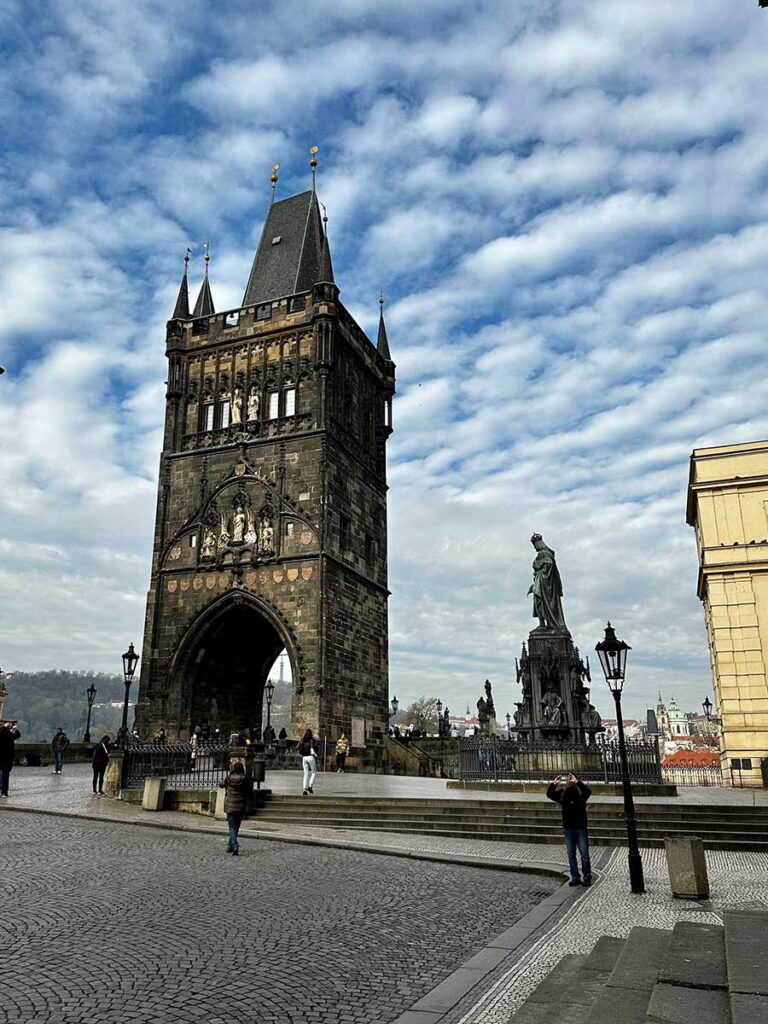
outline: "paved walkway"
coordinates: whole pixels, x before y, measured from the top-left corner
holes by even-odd
[[[712,898],[704,903],[674,900],[670,894],[663,850],[642,851],[648,892],[643,896],[630,895],[625,850],[595,849],[598,879],[594,887],[562,905],[557,913],[532,911],[518,927],[522,936],[513,947],[505,941],[499,946],[490,935],[487,947],[475,956],[472,970],[461,968],[437,986],[432,1004],[428,993],[416,1001],[417,1009],[405,1011],[397,1020],[402,1024],[504,1024],[563,954],[587,952],[601,934],[624,936],[636,925],[670,928],[679,920],[719,921],[725,908],[768,908],[768,853],[707,852]],[[264,846],[279,851],[287,841],[345,846],[348,851],[371,851],[489,866],[564,869],[558,846],[442,838],[270,824],[253,821],[244,827],[246,853],[251,838],[280,840]],[[114,821],[223,834],[223,825],[206,817],[168,812],[150,814],[133,805],[89,795],[89,773],[85,766],[70,766],[62,777],[53,776],[43,769],[15,769],[11,779],[11,800],[0,805],[0,810],[24,809]],[[317,791],[326,795],[365,795],[437,798],[447,792],[438,780],[332,775],[319,776]],[[297,792],[298,772],[270,773],[269,784],[275,792]],[[735,804],[764,804],[763,791],[732,791],[723,793]],[[463,933],[467,909],[451,897],[452,915],[450,927]],[[685,791],[685,803],[716,799],[723,790]],[[510,799],[510,794],[482,794],[487,799]],[[2,821],[25,819],[26,815],[7,814]],[[322,851],[322,856],[345,856],[343,851]],[[457,865],[440,865],[439,872],[451,870]],[[514,793],[513,799],[537,798]],[[440,1005],[439,1013],[422,1007]],[[370,860],[377,865],[385,862],[379,857]]]

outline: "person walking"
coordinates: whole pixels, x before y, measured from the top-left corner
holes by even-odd
[[[549,785],[546,794],[548,798],[561,805],[563,829],[571,879],[568,884],[573,887],[579,885],[590,886],[592,878],[588,836],[587,802],[591,795],[591,789],[572,773],[556,777]],[[580,878],[577,860],[577,848],[581,861],[581,876]]]
[[[94,749],[92,762],[93,772],[93,794],[103,795],[104,776],[109,760],[110,735],[104,735]]]
[[[9,791],[9,778],[13,767],[16,741],[21,737],[21,733],[16,727],[16,722],[7,721],[0,725],[0,797],[8,799]]]
[[[227,851],[237,857],[239,850],[239,831],[244,816],[248,808],[248,783],[243,762],[237,760],[233,765],[230,773],[220,787],[225,789],[224,810],[227,817],[229,836]]]
[[[304,796],[313,794],[313,785],[315,781],[317,772],[317,761],[316,742],[311,729],[307,729],[304,734],[298,745],[298,752],[302,759],[303,779],[303,794]]]
[[[61,774],[63,771],[63,761],[64,755],[70,743],[68,737],[60,725],[56,731],[51,743],[51,747],[54,758],[54,774]]]
[[[346,757],[349,751],[349,741],[343,732],[336,745],[336,755],[337,773],[344,774]]]

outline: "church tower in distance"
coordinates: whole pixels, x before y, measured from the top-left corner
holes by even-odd
[[[162,726],[169,737],[186,738],[194,725],[206,723],[226,736],[234,729],[260,736],[265,683],[274,660],[285,647],[293,670],[292,736],[309,727],[321,738],[364,729],[369,755],[382,746],[388,705],[386,442],[391,430],[395,375],[382,314],[375,345],[339,301],[325,227],[314,189],[271,205],[240,308],[216,313],[207,272],[195,306],[189,313],[186,268],[167,336],[168,372],[164,442],[161,456],[152,571],[147,603],[141,682],[136,720],[142,738]]]

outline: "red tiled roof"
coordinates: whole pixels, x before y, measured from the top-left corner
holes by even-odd
[[[687,750],[683,749],[664,757],[662,763],[663,767],[678,766],[709,767],[716,767],[720,765],[720,755],[715,751],[710,749],[706,750]]]

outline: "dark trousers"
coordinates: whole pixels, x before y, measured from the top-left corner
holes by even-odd
[[[0,769],[0,794],[7,796],[8,794],[10,772],[12,771],[11,767],[10,767]]]
[[[337,769],[344,771],[345,767],[346,753],[336,753],[336,759]]]
[[[98,788],[98,792],[103,792],[103,787],[104,777],[107,765],[93,765],[93,792],[96,793]]]
[[[227,818],[229,833],[229,840],[228,849],[233,850],[238,849],[238,840],[239,830],[244,816],[242,812],[228,812]]]
[[[61,773],[63,770],[63,759],[64,755],[63,752],[58,752],[54,752],[54,767],[56,772]]]
[[[577,861],[577,848],[581,859],[581,874],[585,881],[591,881],[591,866],[587,828],[565,828],[564,833],[571,880],[579,881],[579,873]]]

